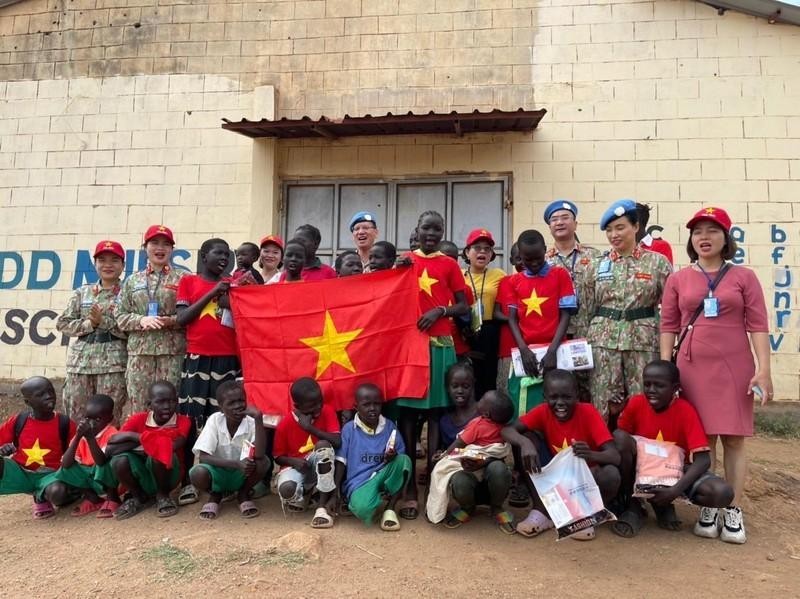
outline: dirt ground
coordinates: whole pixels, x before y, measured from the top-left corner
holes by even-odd
[[[459,597],[581,596],[586,597],[673,597],[677,594],[695,597],[797,597],[800,568],[800,502],[800,440],[754,439],[749,446],[751,466],[745,507],[748,541],[743,547],[695,537],[690,530],[697,511],[689,506],[678,506],[685,528],[677,534],[659,530],[651,518],[636,540],[623,540],[602,526],[595,542],[557,541],[552,531],[534,539],[502,535],[485,514],[454,531],[419,520],[402,523],[402,530],[392,534],[365,527],[351,518],[339,518],[334,529],[314,532],[308,525],[310,514],[284,516],[274,495],[258,500],[263,515],[253,520],[240,519],[235,504],[226,503],[216,522],[198,520],[199,505],[188,506],[172,519],[162,520],[149,511],[124,522],[71,518],[65,509],[48,521],[32,521],[29,497],[0,497],[2,597],[123,597],[140,596],[193,597],[223,593],[228,597],[260,596],[325,597],[382,597],[386,596]],[[276,540],[296,530],[321,554],[318,560],[291,549],[273,549]],[[0,411],[8,410],[10,397],[0,398]]]

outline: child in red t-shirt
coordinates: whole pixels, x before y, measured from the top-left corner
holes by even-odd
[[[466,284],[457,263],[439,250],[445,230],[445,219],[436,211],[426,211],[421,214],[416,228],[420,247],[404,257],[414,267],[420,287],[419,300],[420,317],[417,324],[419,330],[427,334],[430,339],[430,369],[428,390],[426,398],[400,398],[395,402],[399,410],[398,427],[403,438],[406,450],[412,463],[411,481],[416,481],[416,444],[418,428],[425,419],[428,424],[428,472],[432,472],[433,464],[432,457],[439,444],[438,422],[443,409],[450,404],[445,386],[445,374],[448,368],[457,361],[452,334],[452,317],[469,315],[469,307],[466,300]],[[417,486],[412,482],[406,490],[404,507],[400,509],[400,516],[406,519],[416,519],[418,515]]]
[[[55,513],[55,508],[68,502],[68,486],[57,478],[56,473],[69,439],[75,435],[76,424],[66,416],[55,412],[56,395],[52,384],[46,377],[36,376],[24,381],[20,388],[24,401],[31,410],[13,416],[0,426],[0,494],[32,494],[34,499],[33,518],[38,520],[52,517]]]
[[[511,291],[510,284],[512,280],[513,274],[502,278],[498,286],[498,291],[493,313],[493,320],[500,325],[498,356],[498,371],[496,388],[507,390],[511,366],[511,350],[515,345],[508,323],[509,303],[514,300],[509,298]],[[523,269],[516,241],[509,250],[509,259],[515,273],[521,273]]]
[[[177,324],[186,328],[186,355],[184,359],[179,395],[179,412],[193,419],[196,428],[201,429],[207,417],[219,410],[216,397],[217,388],[222,382],[235,380],[241,373],[235,334],[232,323],[224,320],[230,317],[228,291],[231,283],[222,278],[228,265],[230,252],[229,246],[224,240],[215,238],[204,241],[200,249],[200,267],[197,275],[188,275],[181,278],[176,298],[177,314]]]
[[[109,488],[118,482],[128,489],[130,495],[114,513],[114,517],[119,520],[130,518],[141,511],[154,495],[156,499],[156,513],[158,517],[169,517],[177,514],[178,507],[170,496],[171,491],[175,489],[185,468],[183,451],[191,428],[191,420],[186,416],[177,414],[178,401],[175,387],[167,381],[158,381],[149,386],[149,411],[132,414],[121,427],[120,432],[110,438],[105,452],[111,459],[112,479],[105,470],[103,484]]]
[[[505,291],[509,312],[508,321],[510,331],[528,377],[538,377],[557,366],[556,353],[560,344],[565,337],[571,315],[577,311],[577,298],[569,272],[563,268],[549,265],[545,259],[546,247],[543,236],[537,230],[526,230],[521,233],[517,242],[524,271],[512,276]],[[527,397],[527,386],[523,384],[522,378],[510,374],[508,388],[519,415],[540,402],[538,396]],[[548,349],[540,364],[530,346],[534,344],[549,344]],[[522,402],[523,393],[526,397]]]
[[[323,395],[319,385],[314,379],[303,377],[294,382],[290,389],[293,405],[292,411],[280,421],[275,431],[273,450],[274,462],[281,467],[277,480],[278,493],[284,508],[295,512],[304,511],[306,503],[305,497],[315,485],[320,495],[319,504],[311,523],[312,528],[329,528],[333,526],[332,516],[335,498],[334,465],[334,450],[341,446],[341,439],[339,421],[333,408],[323,404]]]
[[[609,402],[610,424],[616,424],[614,439],[621,456],[620,470],[622,479],[619,499],[623,512],[612,526],[613,531],[623,537],[634,537],[640,529],[646,512],[639,500],[632,498],[633,487],[636,475],[637,445],[633,435],[676,444],[684,450],[687,460],[683,475],[675,485],[656,490],[653,497],[648,500],[653,508],[660,527],[669,530],[679,530],[680,524],[672,501],[684,495],[693,503],[703,507],[693,532],[698,536],[709,538],[736,536],[737,531],[727,531],[723,526],[721,534],[718,520],[719,508],[729,508],[735,493],[727,482],[710,472],[711,462],[708,440],[697,412],[691,404],[680,396],[680,381],[678,367],[670,361],[656,360],[649,363],[643,370],[643,386],[645,393],[631,397],[625,406],[620,402]]]
[[[599,412],[591,404],[578,402],[578,386],[574,376],[568,371],[556,369],[545,373],[543,388],[545,403],[534,408],[523,416],[513,425],[503,430],[503,437],[515,447],[515,462],[522,471],[533,501],[533,508],[526,519],[517,524],[517,531],[525,536],[535,536],[553,526],[529,476],[523,473],[538,472],[542,464],[540,453],[547,457],[571,446],[575,455],[587,461],[605,502],[615,497],[620,486],[619,455],[612,436]],[[580,539],[587,540],[594,538],[594,529],[590,527]],[[537,438],[529,434],[536,432]]]

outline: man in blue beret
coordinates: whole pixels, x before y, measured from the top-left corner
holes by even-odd
[[[357,251],[361,260],[364,272],[368,272],[369,258],[369,253],[371,249],[378,237],[379,232],[377,226],[377,222],[374,214],[367,211],[359,211],[352,216],[349,225]]]
[[[546,253],[545,258],[550,265],[562,267],[569,271],[579,300],[579,311],[572,316],[567,333],[567,338],[586,337],[590,315],[580,299],[580,291],[585,273],[593,259],[600,256],[601,252],[593,247],[580,243],[576,233],[578,208],[572,201],[559,199],[549,203],[544,212],[544,221],[549,227],[554,242]],[[587,402],[591,401],[589,389],[589,371],[576,371],[576,376],[579,386],[579,400]]]

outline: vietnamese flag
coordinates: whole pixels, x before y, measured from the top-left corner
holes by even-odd
[[[429,375],[429,338],[415,327],[419,316],[419,286],[413,267],[314,282],[243,286],[232,290],[231,302],[248,401],[267,414],[286,415],[291,408],[290,385],[300,377],[315,378],[321,386],[326,403],[338,410],[354,408],[354,391],[360,383],[371,382],[381,388],[386,399],[425,397]]]

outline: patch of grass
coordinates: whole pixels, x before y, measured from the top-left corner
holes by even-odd
[[[144,550],[141,555],[142,559],[158,563],[167,575],[171,577],[184,578],[190,577],[199,567],[199,564],[195,557],[188,551],[172,544],[168,542],[162,542],[161,544]]]
[[[800,416],[796,413],[788,411],[771,413],[765,410],[755,412],[755,428],[758,434],[771,437],[791,439],[800,439]]]

